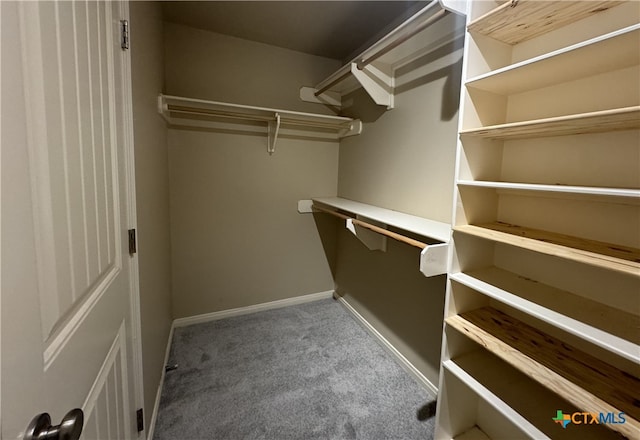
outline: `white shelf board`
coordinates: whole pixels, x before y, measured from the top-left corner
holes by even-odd
[[[523,297],[535,298],[544,302],[553,303],[556,308],[566,309],[567,313],[576,312],[584,315],[592,312],[592,318],[619,329],[621,333],[625,325],[629,327],[626,332],[631,331],[637,341],[640,328],[640,318],[570,293],[536,282],[527,280],[512,273],[495,268],[479,270],[475,273],[458,273],[450,275],[450,279],[509,306],[526,313],[540,320],[581,338],[631,361],[640,363],[640,345],[534,302]],[[505,290],[493,284],[509,286],[514,292]],[[493,280],[492,284],[484,280]]]
[[[466,86],[502,95],[510,95],[603,73],[634,66],[640,64],[640,50],[638,50],[638,41],[640,41],[640,23],[614,32],[601,36],[527,60],[471,78],[466,82]]]
[[[287,127],[291,130],[297,127],[309,127],[324,131],[333,131],[338,137],[359,134],[361,130],[361,122],[355,119],[344,117],[300,112],[281,109],[269,108],[173,96],[161,94],[158,99],[159,112],[171,125],[207,126],[207,117],[228,120],[248,121],[269,123],[275,121],[275,114],[279,115],[283,127]]]
[[[395,211],[342,198],[336,197],[323,197],[319,198],[313,198],[313,201],[321,204],[368,218],[387,225],[391,226],[445,243],[450,240],[451,228],[449,224]]]
[[[611,197],[618,197],[636,199],[640,202],[640,190],[635,189],[600,187],[561,185],[537,184],[493,181],[463,180],[459,180],[457,185],[498,189],[503,190],[529,191],[540,192],[548,192],[574,194],[589,195]]]
[[[443,367],[467,386],[484,401],[522,430],[523,434],[533,439],[544,439],[549,438],[526,419],[481,383],[459,366],[457,360],[448,360],[443,362]],[[467,360],[475,362],[480,366],[488,364],[490,360],[489,355],[479,352],[473,352],[464,356]]]

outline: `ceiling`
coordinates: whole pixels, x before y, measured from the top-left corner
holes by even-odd
[[[426,5],[428,2],[412,0],[397,0],[395,1],[168,1],[162,2],[164,20],[175,23],[320,56],[332,58],[348,62],[368,46],[413,13]]]

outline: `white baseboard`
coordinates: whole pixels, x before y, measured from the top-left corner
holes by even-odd
[[[175,319],[173,323],[173,327],[180,327],[212,321],[221,319],[253,313],[273,309],[306,303],[324,299],[332,298],[334,291],[326,291],[317,293],[300,296],[238,308],[237,308],[187,317]]]
[[[342,297],[336,293],[333,297],[342,304],[348,312],[352,314],[373,337],[377,339],[386,351],[397,359],[402,367],[418,381],[422,385],[436,396],[438,393],[438,388],[429,380],[403,355],[380,333],[357,311]]]
[[[152,440],[154,434],[157,417],[165,378],[165,368],[168,363],[169,359],[170,350],[173,338],[175,324],[174,320],[171,326],[169,335],[165,351],[164,364],[163,362],[161,376],[158,386],[154,406],[147,433],[147,440]]]

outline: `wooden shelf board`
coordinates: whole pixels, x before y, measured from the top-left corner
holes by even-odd
[[[633,438],[640,437],[640,403],[637,397],[640,393],[640,379],[622,371],[602,361],[497,310],[489,307],[479,309],[446,318],[445,322],[515,368],[584,411],[596,413],[626,413],[626,423],[607,425],[611,429]]]
[[[640,62],[640,52],[637,48],[640,37],[640,23],[632,26],[536,57],[489,72],[470,79],[466,83],[467,87],[474,88],[503,95],[515,94],[548,86],[633,66],[637,66]]]
[[[591,240],[499,222],[476,225],[462,225],[454,227],[453,230],[481,238],[506,244],[553,256],[624,273],[640,277],[640,249],[597,241]]]
[[[514,308],[592,343],[602,348],[634,362],[640,364],[640,316],[629,313],[569,292],[561,290],[495,267],[490,267],[463,273],[450,274],[450,279]]]
[[[336,197],[324,197],[322,198],[313,198],[313,202],[328,206],[337,209],[355,214],[410,232],[442,242],[448,242],[451,234],[451,227],[449,224],[395,211],[342,198]]]
[[[516,122],[463,130],[459,134],[465,136],[501,140],[535,138],[553,136],[572,135],[605,132],[640,128],[640,106],[608,110],[556,117],[527,121]]]
[[[552,2],[528,0],[520,0],[514,8],[510,1],[500,6],[468,24],[468,31],[480,33],[509,44],[516,44],[546,33],[622,3],[624,1],[572,1]]]
[[[640,199],[640,190],[636,189],[595,187],[563,185],[534,184],[510,182],[459,180],[458,185],[490,188],[507,190],[566,193],[612,197],[619,197]]]

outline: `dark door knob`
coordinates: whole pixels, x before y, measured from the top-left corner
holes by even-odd
[[[84,418],[82,409],[73,409],[65,415],[61,423],[56,426],[51,426],[51,419],[48,413],[43,413],[38,415],[32,419],[22,440],[78,440],[82,431]]]

